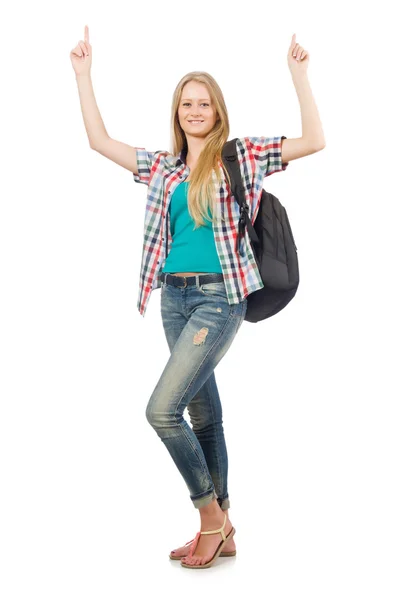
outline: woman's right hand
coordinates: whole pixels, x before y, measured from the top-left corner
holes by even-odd
[[[71,62],[76,75],[89,75],[91,67],[92,61],[92,48],[89,42],[89,34],[88,27],[86,24],[84,35],[84,41],[80,40],[74,49],[70,53]]]

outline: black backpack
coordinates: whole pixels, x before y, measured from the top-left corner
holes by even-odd
[[[245,320],[255,323],[275,315],[285,307],[295,295],[299,284],[299,272],[297,250],[286,210],[275,196],[263,189],[255,222],[253,226],[248,213],[249,207],[245,200],[245,194],[237,155],[236,138],[225,143],[222,152],[222,161],[230,176],[232,187],[232,193],[240,206],[240,215],[236,245],[236,251],[240,252],[240,238],[244,234],[246,226],[251,240],[251,245],[264,287],[248,295]]]

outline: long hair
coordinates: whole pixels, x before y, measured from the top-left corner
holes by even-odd
[[[188,210],[195,224],[194,229],[205,224],[204,219],[212,220],[208,212],[209,207],[213,216],[215,212],[216,192],[213,186],[213,171],[215,171],[217,180],[221,182],[221,174],[218,161],[222,162],[221,154],[224,143],[228,140],[229,132],[229,119],[222,91],[216,81],[209,73],[202,71],[194,71],[187,74],[179,81],[173,95],[171,113],[171,131],[172,155],[178,155],[183,148],[187,148],[187,138],[179,123],[178,110],[184,85],[190,81],[196,81],[206,85],[216,114],[218,115],[218,119],[213,128],[207,137],[205,146],[201,152],[199,158],[192,174],[188,190]],[[226,169],[222,167],[230,186],[230,178]]]

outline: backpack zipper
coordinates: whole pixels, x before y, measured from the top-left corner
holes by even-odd
[[[290,235],[294,245],[296,251],[297,251],[297,247],[295,243],[294,237],[293,236],[292,231],[288,217],[287,213],[286,212],[284,208],[285,219],[289,230]]]
[[[275,242],[274,256],[277,260],[278,254],[278,235],[277,220],[276,212],[275,210],[273,201],[272,200],[273,220],[274,220],[273,227],[273,234]]]

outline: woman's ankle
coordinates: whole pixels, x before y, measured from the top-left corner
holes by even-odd
[[[214,501],[199,509],[201,521],[203,525],[203,523],[212,523],[220,519],[224,519],[225,512],[219,505],[215,499]]]

